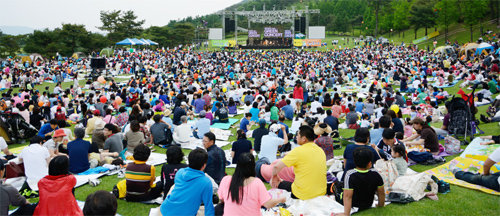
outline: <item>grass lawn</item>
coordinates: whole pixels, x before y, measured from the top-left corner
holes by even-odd
[[[359,215],[457,215],[497,215],[500,211],[500,197],[452,185],[451,186],[451,192],[447,194],[439,194],[439,201],[433,201],[429,199],[424,199],[420,201],[404,205],[396,204],[391,204],[387,207],[376,209],[372,209],[359,213]],[[100,178],[101,184],[93,188],[88,184],[80,187],[75,190],[75,196],[77,200],[84,201],[88,195],[98,190],[102,190],[111,191],[113,187],[120,180],[114,175]],[[149,205],[138,203],[127,202],[123,200],[118,200],[118,213],[122,215],[147,215],[150,209],[159,205]],[[478,126],[485,132],[485,135],[499,135],[499,130],[498,123],[492,123],[486,124],[482,123]],[[414,170],[420,172],[436,167],[438,165],[430,166],[417,165],[410,167]],[[354,134],[354,130],[344,129],[340,129],[340,135],[343,137],[352,137]],[[52,92],[54,84],[50,83],[45,83],[35,88],[41,90],[48,86]],[[459,88],[459,83],[454,87],[445,89],[451,94],[455,94]],[[488,106],[481,106],[476,117],[479,117],[479,113],[484,113]],[[239,123],[238,121],[230,130],[235,134]],[[166,149],[155,147],[157,153],[165,153]],[[343,155],[344,148],[335,151],[335,155]],[[26,145],[28,143],[9,145],[10,148]],[[161,166],[156,166],[156,175],[159,176],[161,170]],[[226,172],[231,175],[234,171],[234,168],[227,168]],[[63,88],[68,88],[71,82],[63,83]],[[236,135],[229,138],[230,142],[235,141]],[[455,156],[446,157],[447,161],[452,160]],[[239,115],[233,118],[241,119],[244,115]],[[432,126],[440,127],[442,123],[437,123]],[[223,147],[223,149],[231,149],[230,145]],[[287,125],[291,126],[291,121],[285,121]],[[37,198],[29,200],[32,202],[38,201]],[[190,152],[184,149],[186,155]],[[83,79],[79,84],[84,84]],[[463,89],[468,93],[470,90]],[[253,129],[258,128],[255,125]],[[269,184],[265,185],[269,188]]]

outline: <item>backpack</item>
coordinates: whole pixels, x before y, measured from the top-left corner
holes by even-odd
[[[60,120],[66,120],[66,116],[64,112],[60,111],[58,111],[57,113],[56,111],[55,118],[55,119]]]
[[[380,175],[382,177],[385,187],[386,192],[388,192],[398,177],[398,172],[396,166],[392,160],[377,160],[374,166],[374,167]]]

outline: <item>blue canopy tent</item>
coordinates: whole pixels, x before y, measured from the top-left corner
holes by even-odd
[[[136,38],[134,38],[130,39],[136,44],[134,45],[148,45],[146,44],[142,41]]]
[[[158,43],[150,40],[149,39],[145,39],[149,42],[150,45],[158,45]]]
[[[490,45],[492,44],[484,43],[484,42],[480,44],[479,45],[476,49],[476,53],[475,53],[476,55],[480,54],[485,50],[489,49],[491,51],[489,52],[494,51],[494,46]]]
[[[136,45],[136,42],[133,41],[133,39],[127,38],[121,41],[116,43],[116,45]]]
[[[149,45],[147,46],[151,45],[146,39],[142,38],[139,40],[141,41],[145,44],[143,45]]]

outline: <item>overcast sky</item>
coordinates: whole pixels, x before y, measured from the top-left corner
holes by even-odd
[[[190,16],[205,15],[225,8],[241,1],[242,0],[7,0],[1,2],[0,21],[0,26],[24,26],[36,29],[53,28],[60,27],[62,23],[83,24],[91,31],[98,32],[97,26],[101,25],[99,15],[101,10],[133,10],[139,19],[144,19],[145,23],[143,27],[167,25],[170,20],[174,20]]]

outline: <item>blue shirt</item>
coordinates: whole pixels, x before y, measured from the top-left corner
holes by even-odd
[[[249,112],[253,115],[252,116],[250,120],[251,121],[258,122],[259,120],[259,116],[260,110],[257,108],[251,108]]]
[[[285,116],[285,118],[290,119],[288,120],[292,120],[293,119],[294,111],[292,106],[290,105],[286,105],[280,109],[284,112]]]
[[[324,123],[328,124],[331,128],[333,130],[338,130],[338,126],[339,122],[337,118],[333,116],[328,116],[324,119]]]
[[[208,177],[206,177],[203,171],[197,170],[188,167],[179,170],[175,176],[174,182],[175,186],[172,190],[171,194],[168,195],[161,205],[160,210],[163,216],[192,215],[196,215],[201,203],[203,202],[205,206],[205,210],[204,214],[208,216],[214,216],[214,209],[212,201],[213,193],[212,183]]]
[[[198,129],[197,135],[202,138],[206,133],[210,132],[210,125],[211,123],[209,119],[205,118],[202,118],[197,121],[196,121],[195,125],[195,129]]]
[[[362,102],[356,102],[355,107],[355,111],[361,113],[362,113],[364,105],[364,103]]]
[[[68,143],[67,145],[69,160],[69,171],[72,173],[80,173],[85,171],[89,169],[90,167],[89,161],[88,158],[88,154],[91,153],[91,143],[82,139],[75,139],[75,140]]]
[[[289,132],[288,124],[287,126],[286,124],[282,122],[277,122],[280,124],[285,126],[285,130],[287,135]],[[283,131],[281,128],[280,131],[278,133],[278,137],[280,138],[284,138]]]
[[[202,111],[205,105],[205,101],[201,98],[199,98],[195,100],[194,103],[195,109],[195,113],[198,113]]]
[[[247,127],[250,123],[250,121],[246,118],[245,117],[241,120],[240,125],[240,129],[244,131],[246,134],[247,130],[248,132]]]
[[[45,137],[46,134],[55,130],[51,128],[50,123],[45,123],[40,129],[38,133],[38,136],[43,137]]]
[[[353,153],[355,149],[360,148],[368,148],[373,153],[372,164],[376,164],[374,163],[380,158],[376,151],[370,146],[360,145],[354,144],[350,144],[346,146],[343,156],[346,162],[344,165],[344,173],[342,177],[343,180],[345,175],[345,174],[348,170],[356,168],[355,164],[354,163]]]
[[[372,129],[370,132],[370,143],[374,144],[378,144],[378,143],[382,138],[382,134],[384,130],[384,128],[379,128],[377,129]]]

